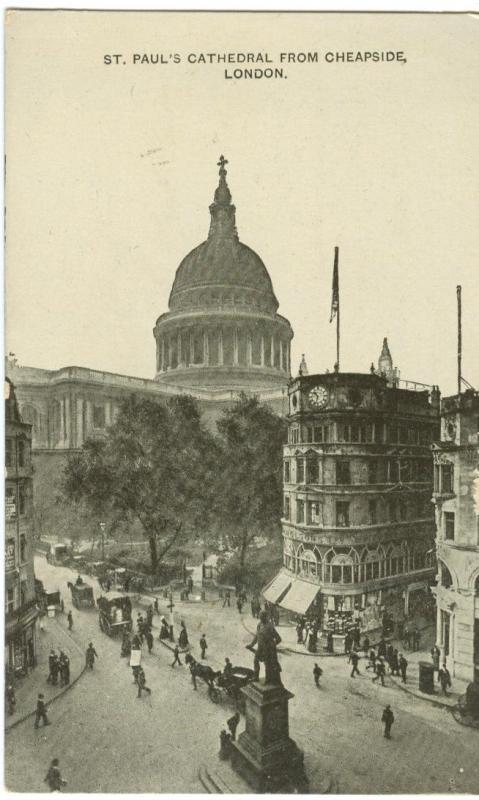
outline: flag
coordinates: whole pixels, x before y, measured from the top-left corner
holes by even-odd
[[[339,288],[338,265],[338,258],[339,248],[335,246],[335,252],[333,273],[332,296],[330,322],[332,322],[334,318],[337,314],[339,310]]]

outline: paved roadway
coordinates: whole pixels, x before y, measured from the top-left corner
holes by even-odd
[[[216,705],[209,700],[203,685],[194,693],[186,667],[170,669],[171,655],[155,638],[155,653],[143,655],[143,663],[152,694],[138,699],[130,670],[119,656],[120,642],[100,633],[96,611],[74,611],[74,636],[83,647],[92,639],[100,657],[93,672],[86,674],[73,689],[51,707],[51,727],[35,731],[30,720],[15,728],[6,738],[5,780],[10,791],[46,791],[43,781],[50,759],[57,755],[70,792],[203,792],[197,773],[200,763],[213,761],[218,750],[219,732],[233,709],[226,702]],[[337,779],[340,793],[476,792],[479,785],[479,732],[456,724],[448,711],[434,707],[397,689],[392,684],[383,688],[372,683],[369,672],[353,679],[348,676],[351,668],[343,658],[318,657],[324,671],[321,688],[316,690],[312,677],[314,658],[295,654],[281,654],[284,684],[296,695],[290,703],[290,734],[305,751],[308,771],[324,768]],[[252,639],[243,624],[255,625],[248,612],[241,618],[235,607],[223,610],[219,604],[176,604],[175,619],[185,618],[194,653],[198,656],[198,641],[203,630],[207,633],[209,662],[220,669],[226,654],[236,664],[251,665],[251,654],[243,648]],[[69,569],[51,567],[40,557],[36,558],[36,572],[49,588],[60,584],[66,600],[69,596],[65,582],[75,577]],[[392,705],[396,718],[391,742],[383,738],[380,717],[385,703]]]

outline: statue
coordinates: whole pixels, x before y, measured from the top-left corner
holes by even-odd
[[[252,643],[246,647],[255,653],[254,664],[254,680],[259,681],[260,662],[263,662],[265,666],[265,684],[282,685],[280,673],[281,667],[278,661],[276,647],[281,642],[281,638],[277,632],[273,624],[269,619],[266,611],[260,612],[260,621],[257,627],[257,631]],[[257,649],[253,650],[255,645],[257,645]]]

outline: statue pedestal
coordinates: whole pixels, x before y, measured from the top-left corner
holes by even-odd
[[[232,745],[231,763],[234,770],[258,793],[271,792],[290,792],[295,788],[302,793],[309,791],[303,764],[303,753],[289,736],[288,709],[288,702],[294,695],[282,686],[252,682],[241,690],[246,700],[246,729]]]

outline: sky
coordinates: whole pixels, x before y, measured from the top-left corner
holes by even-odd
[[[225,154],[240,240],[258,252],[269,271],[282,313],[293,326],[292,365],[295,374],[303,352],[311,373],[331,369],[335,360],[335,325],[329,323],[334,246],[339,246],[342,371],[368,371],[387,335],[395,365],[405,379],[439,385],[445,395],[457,391],[456,285],[463,285],[463,376],[479,390],[477,343],[479,295],[479,15],[467,14],[386,14],[190,13],[9,11],[6,23],[6,151],[7,155],[6,344],[22,364],[50,369],[73,365],[144,377],[154,377],[155,347],[152,330],[158,316],[168,310],[168,298],[176,270],[184,256],[207,237],[219,154]],[[224,78],[245,65],[188,63],[189,53],[266,53],[273,63],[247,65],[283,69],[283,77],[253,80]],[[404,52],[403,60],[387,62],[326,62],[326,53]],[[280,53],[318,53],[311,63],[280,62]],[[167,63],[133,63],[133,55],[162,55]],[[118,64],[104,64],[104,55],[122,54]]]

